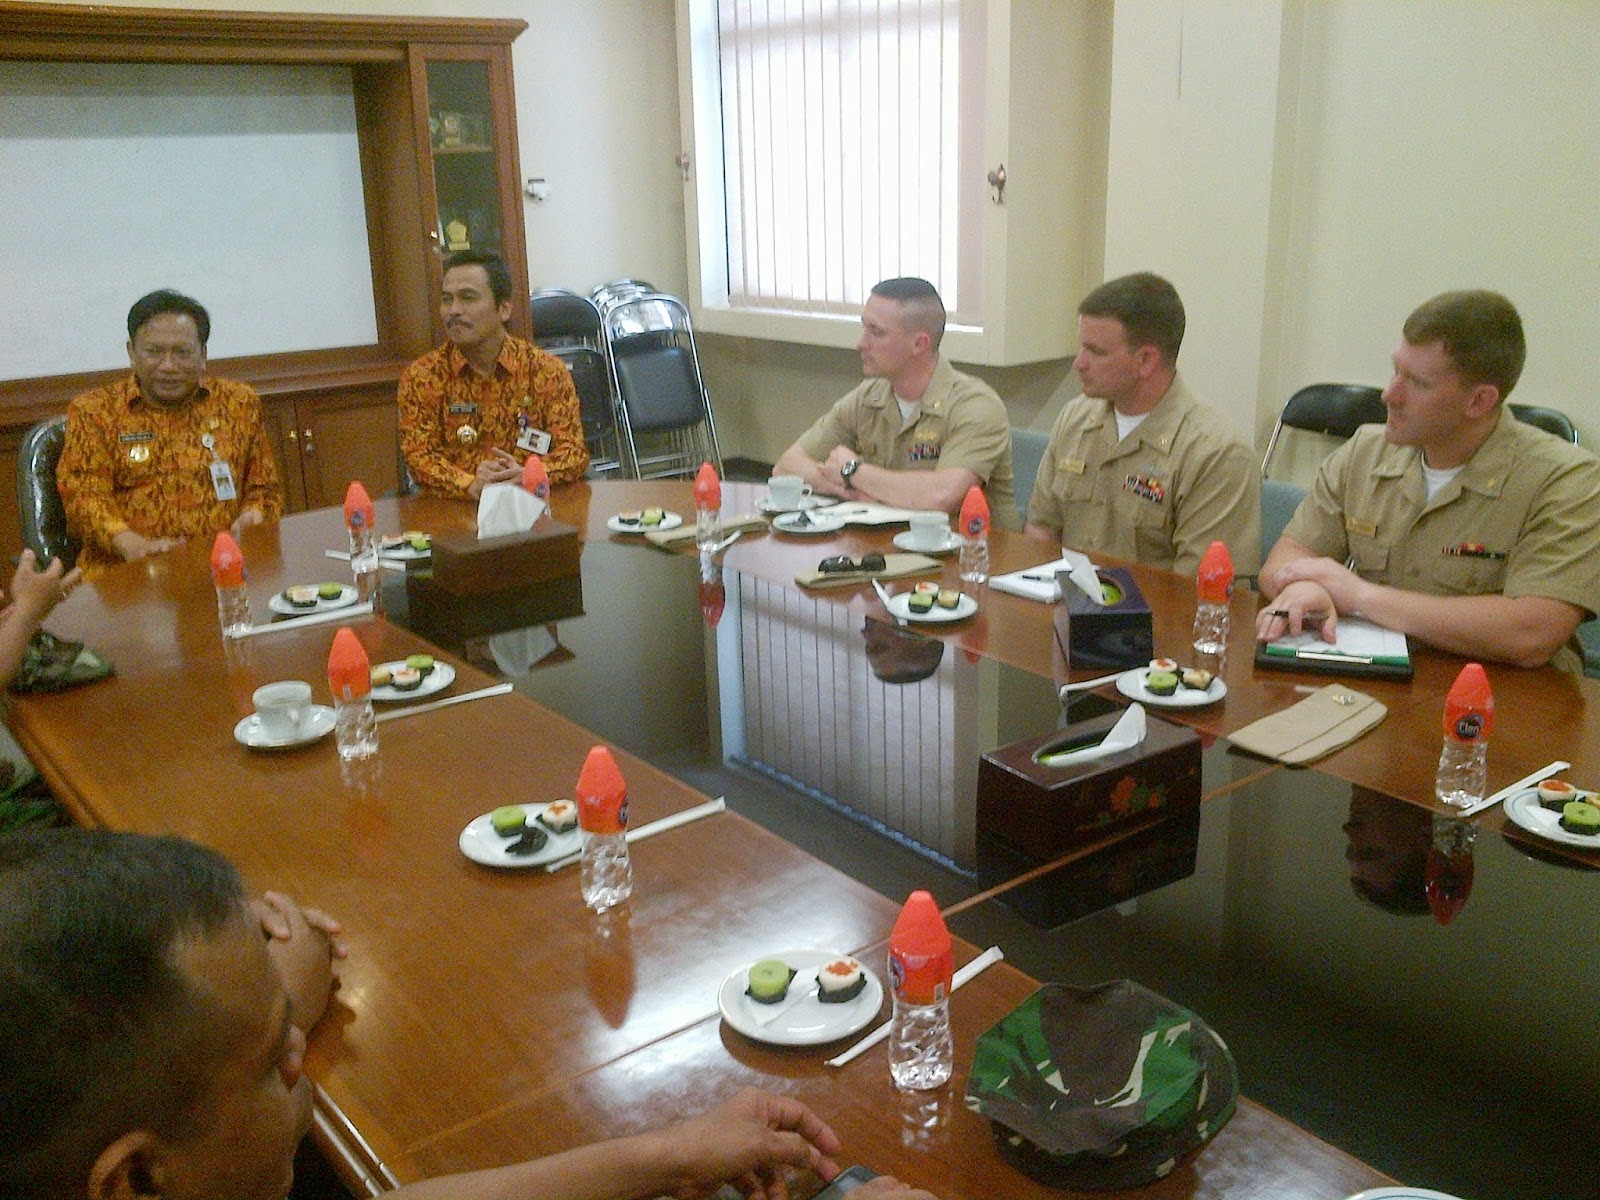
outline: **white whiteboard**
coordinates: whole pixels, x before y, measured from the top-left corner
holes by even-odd
[[[169,286],[199,299],[212,316],[210,358],[374,344],[377,334],[350,67],[331,66],[0,63],[0,208],[9,229],[0,271],[0,379],[17,379],[126,366],[126,313],[139,296]]]

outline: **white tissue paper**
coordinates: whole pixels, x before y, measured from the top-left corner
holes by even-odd
[[[483,539],[527,532],[547,509],[546,503],[523,488],[520,483],[507,483],[485,485],[480,495],[478,513],[478,538]]]
[[[1095,745],[1040,758],[1041,764],[1052,768],[1073,765],[1106,757],[1138,745],[1145,739],[1147,730],[1146,713],[1142,705],[1135,703],[1128,708],[1102,741]]]
[[[1099,578],[1090,559],[1083,553],[1063,548],[1061,559],[1019,571],[991,577],[989,586],[1018,595],[1047,603],[1054,603],[1060,599],[1060,590],[1056,582],[1056,573],[1065,569],[1078,588],[1096,603],[1103,606],[1105,602]]]

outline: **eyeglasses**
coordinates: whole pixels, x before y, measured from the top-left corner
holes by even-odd
[[[818,571],[822,573],[843,573],[859,571],[868,572],[878,572],[886,569],[886,559],[881,553],[871,552],[856,560],[844,555],[829,557],[819,562]]]

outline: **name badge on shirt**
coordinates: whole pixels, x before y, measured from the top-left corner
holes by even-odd
[[[1083,475],[1087,466],[1084,460],[1062,458],[1057,461],[1057,470],[1075,475]]]
[[[1377,537],[1377,524],[1373,522],[1368,522],[1351,519],[1347,519],[1347,530],[1356,535],[1366,537]]]
[[[127,432],[119,434],[118,439],[120,444],[151,442],[154,437],[153,432],[147,431],[139,431],[137,432]]]
[[[209,463],[209,470],[216,498],[220,501],[231,501],[237,498],[235,483],[228,463],[219,459]]]
[[[548,432],[530,427],[521,428],[516,444],[518,448],[530,453],[536,454],[542,457],[547,454],[552,442],[552,437]]]
[[[447,410],[449,415],[472,415],[477,413],[479,406],[475,403],[454,403],[449,405]]]

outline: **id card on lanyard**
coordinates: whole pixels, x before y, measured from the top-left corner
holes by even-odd
[[[237,492],[230,465],[218,455],[214,436],[208,433],[201,437],[202,446],[212,455],[208,467],[216,499],[220,501],[231,501],[237,499]]]

